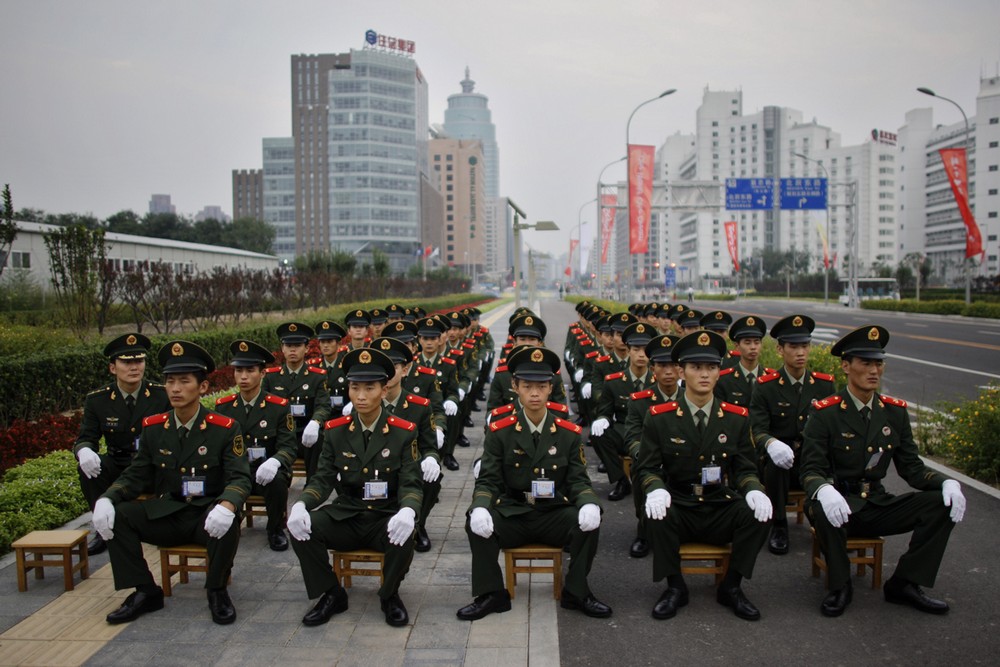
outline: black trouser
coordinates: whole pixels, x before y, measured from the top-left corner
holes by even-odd
[[[258,495],[263,496],[267,515],[266,529],[268,534],[276,533],[284,528],[291,476],[286,470],[280,468],[270,483],[263,485],[253,481],[251,495]],[[264,459],[251,466],[251,478],[255,480],[257,469]],[[310,449],[318,449],[318,444]]]
[[[612,423],[607,428],[602,436],[595,438],[591,436],[591,442],[600,459],[605,464],[610,484],[615,484],[625,476],[623,457],[628,454],[624,439],[624,429],[620,427],[616,428],[616,424]]]
[[[423,482],[423,497],[420,514],[418,520],[419,527],[426,530],[426,523],[428,515],[435,505],[437,504],[441,489],[444,475],[443,474],[434,482]]]
[[[791,469],[786,470],[776,466],[769,456],[765,454],[762,469],[762,481],[765,486],[765,491],[773,506],[773,521],[777,524],[787,522],[786,509],[788,502],[788,493],[790,489],[801,490],[798,457]]]
[[[127,453],[117,455],[99,454],[101,461],[101,470],[97,477],[91,479],[86,476],[77,464],[77,470],[82,493],[90,509],[93,510],[95,503],[108,489],[132,461],[132,455]]]

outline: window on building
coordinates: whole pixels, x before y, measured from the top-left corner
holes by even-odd
[[[453,155],[449,154],[446,157],[446,161],[450,161],[449,162],[453,160]]]
[[[998,165],[989,165],[988,170],[988,171],[993,172],[999,171],[998,170]]]
[[[991,141],[993,142],[989,142],[989,148],[996,148],[1000,146],[1000,142],[996,141]]]
[[[1000,117],[994,117],[989,119],[989,124],[992,125],[1000,124]]]

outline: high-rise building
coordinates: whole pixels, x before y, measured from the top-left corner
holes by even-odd
[[[262,169],[247,169],[237,170],[233,169],[232,176],[233,219],[248,218],[264,220],[263,173]]]
[[[149,213],[153,214],[176,213],[176,208],[171,202],[171,196],[168,194],[152,194],[149,204]]]
[[[463,268],[470,277],[478,276],[484,271],[486,258],[485,211],[483,152],[482,144],[477,140],[445,139],[431,139],[429,147],[431,171],[437,178],[437,188],[444,196],[444,226],[441,256],[446,265]]]
[[[216,205],[206,205],[203,209],[196,214],[194,218],[195,222],[199,222],[207,220],[215,220],[221,222],[227,222],[231,221],[230,216],[224,212],[220,206]]]
[[[283,260],[292,261],[299,253],[296,238],[296,163],[296,152],[295,141],[291,136],[262,139],[263,174],[262,179],[263,205],[263,220],[275,228],[275,238],[272,251]]]

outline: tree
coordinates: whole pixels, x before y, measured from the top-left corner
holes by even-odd
[[[81,224],[68,227],[64,227],[42,235],[49,254],[52,282],[60,306],[67,318],[69,325],[82,335],[96,325],[102,334],[110,301],[105,281],[111,278],[106,268],[108,247],[104,244],[105,231],[101,228],[89,229]]]
[[[142,235],[141,222],[141,218],[134,212],[130,210],[122,210],[106,219],[106,228],[108,232],[135,235]]]
[[[3,208],[0,212],[0,274],[1,276],[7,263],[7,257],[17,233],[17,226],[14,220],[14,212],[9,184],[5,184],[3,191]]]
[[[273,253],[273,244],[276,233],[275,228],[267,222],[253,218],[245,217],[234,220],[223,235],[223,243],[232,247],[254,252],[269,254]]]

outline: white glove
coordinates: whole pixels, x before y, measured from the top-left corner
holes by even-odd
[[[493,534],[494,528],[493,520],[490,513],[486,508],[478,507],[473,509],[470,515],[470,527],[473,533],[484,538],[488,538]]]
[[[98,454],[88,447],[81,447],[77,454],[80,467],[84,474],[89,479],[97,478],[101,471],[101,460]]]
[[[435,429],[436,440],[437,444],[437,449],[442,449],[445,441],[445,435],[442,429]]]
[[[666,515],[666,510],[670,507],[671,501],[671,497],[668,491],[664,489],[657,489],[648,493],[646,498],[645,509],[647,517],[654,520],[662,520]]]
[[[92,522],[95,529],[102,538],[106,540],[110,540],[114,538],[114,534],[113,530],[116,512],[113,503],[107,498],[102,498],[97,499],[92,515]]]
[[[472,470],[474,479],[478,479],[480,473],[481,465],[481,458],[477,458],[474,463]]]
[[[280,467],[280,462],[274,457],[268,459],[258,467],[255,477],[257,483],[263,485],[269,484],[274,478]]]
[[[387,524],[387,531],[390,543],[397,546],[402,546],[412,536],[414,529],[416,516],[414,510],[408,507],[404,507],[391,517]]]
[[[766,522],[772,518],[773,508],[771,501],[763,492],[756,490],[749,491],[745,498],[748,505],[754,513],[756,519],[762,523]]]
[[[217,503],[207,516],[204,527],[209,536],[217,539],[223,537],[229,529],[232,524],[235,517],[235,513],[222,505]]]
[[[818,491],[816,497],[821,504],[826,515],[832,526],[836,527],[840,527],[848,521],[851,510],[843,496],[832,485],[826,484],[821,487]]]
[[[307,448],[312,447],[318,440],[319,429],[320,423],[312,419],[306,426],[303,431],[302,440],[302,445]]]
[[[793,466],[794,462],[794,452],[787,444],[774,438],[766,447],[767,453],[777,467],[787,470]]]
[[[592,390],[592,384],[588,382],[582,385],[581,390],[581,394],[582,398],[587,399],[591,398]]]
[[[464,389],[460,388],[458,390],[459,400],[461,401],[465,399],[466,393]]]
[[[457,404],[451,400],[446,400],[443,404],[444,411],[447,416],[453,416],[457,414],[458,408]]]
[[[590,431],[592,436],[600,437],[604,434],[610,423],[608,419],[602,417],[596,420],[591,424]]]
[[[311,517],[303,502],[295,502],[290,510],[286,525],[293,538],[299,541],[305,541],[309,539],[311,531]]]
[[[349,401],[342,407],[342,416],[347,416],[352,412],[353,408],[353,402]]]
[[[953,522],[957,523],[963,520],[966,507],[966,500],[961,491],[959,482],[952,480],[945,480],[942,486],[942,494],[945,506],[951,506],[950,518]]]
[[[583,371],[584,372],[582,368],[578,369],[574,372],[574,379],[578,384],[582,379],[583,375]]]
[[[428,456],[421,462],[421,466],[424,481],[430,483],[436,482],[439,478],[441,474],[440,464],[432,457]]]
[[[601,522],[601,514],[599,506],[589,502],[581,507],[578,514],[578,521],[581,532],[589,532],[598,528]]]

